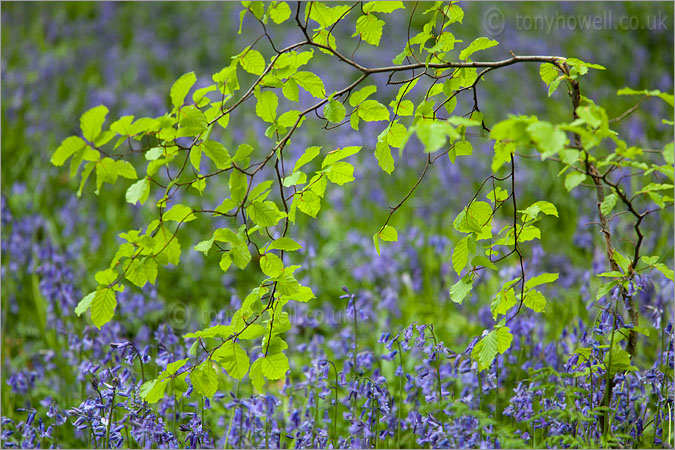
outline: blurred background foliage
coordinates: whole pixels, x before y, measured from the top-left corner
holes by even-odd
[[[124,114],[159,116],[168,109],[170,86],[182,73],[196,71],[200,88],[235,55],[261,35],[260,26],[249,16],[244,20],[242,35],[236,35],[240,4],[225,2],[63,2],[2,2],[2,201],[16,219],[39,213],[44,219],[38,241],[48,236],[58,247],[69,248],[76,281],[83,293],[94,287],[91,274],[107,265],[119,243],[117,233],[142,226],[145,213],[124,203],[124,188],[106,189],[97,198],[90,184],[80,200],[74,199],[77,181],[48,161],[61,139],[78,132],[81,113],[101,103],[111,108],[107,123]],[[497,288],[498,278],[486,279],[462,308],[449,301],[447,289],[456,279],[449,260],[457,237],[451,225],[456,213],[470,200],[479,183],[489,174],[491,144],[484,136],[474,135],[474,157],[458,160],[454,166],[445,157],[434,166],[413,198],[396,214],[393,223],[400,231],[399,243],[386,247],[378,259],[370,240],[388,214],[388,206],[397,203],[414,183],[425,161],[420,149],[412,145],[405,150],[392,177],[380,171],[372,153],[379,129],[365,125],[360,133],[344,128],[325,133],[318,119],[290,147],[294,156],[310,145],[338,146],[363,145],[356,172],[357,182],[331,193],[318,221],[299,220],[295,237],[305,243],[306,280],[319,296],[313,307],[320,311],[325,304],[338,303],[342,285],[370,294],[376,310],[382,323],[394,330],[413,321],[433,322],[448,345],[462,347],[485,326],[474,318],[489,302],[488,294]],[[497,39],[501,44],[481,53],[480,60],[505,59],[513,53],[575,57],[607,67],[606,71],[593,71],[582,79],[582,92],[616,116],[634,104],[635,98],[614,95],[621,88],[673,90],[673,3],[539,3],[461,2],[466,17],[450,30],[466,44],[480,35]],[[545,198],[558,206],[561,220],[543,221],[545,239],[528,250],[525,256],[547,271],[561,271],[561,279],[545,313],[546,333],[554,339],[569,322],[588,319],[589,292],[579,288],[584,273],[598,272],[594,264],[604,265],[602,242],[593,222],[595,203],[583,188],[569,195],[563,188],[556,164],[522,159],[517,176],[523,204]],[[209,227],[196,224],[182,240],[184,251],[181,267],[160,271],[156,293],[166,310],[143,317],[144,325],[158,324],[171,315],[175,329],[187,331],[211,321],[212,315],[251,287],[246,272],[222,274],[214,256],[205,258],[190,249],[209,232]],[[492,72],[479,85],[479,104],[489,126],[509,114],[535,114],[544,120],[559,121],[571,118],[570,101],[562,87],[549,99],[536,65],[523,64]],[[46,339],[35,316],[45,317],[34,275],[11,264],[3,253],[3,364],[21,365],[21,353],[30,339]],[[409,13],[416,5],[408,1],[406,13],[390,15],[380,47],[358,46],[348,28],[337,29],[338,46],[368,65],[387,64],[404,46]],[[673,139],[672,129],[660,121],[673,115],[663,102],[652,100],[619,124],[618,129],[631,144],[658,150]],[[639,29],[522,29],[522,17],[607,16],[638,18]],[[646,254],[660,254],[672,265],[672,210],[647,220]],[[266,146],[259,123],[236,116],[220,139],[230,148],[246,140],[262,152]],[[347,66],[330,63],[323,54],[308,68],[323,77],[329,91],[354,75]],[[287,44],[300,37],[290,21],[271,30],[274,39]],[[493,12],[503,19],[503,30],[486,27],[486,14]],[[468,112],[470,98],[462,98],[455,113]],[[663,16],[666,28],[650,29],[649,24]],[[383,99],[393,92],[377,79]],[[205,197],[203,203],[219,204],[219,198]],[[618,225],[616,233],[630,233],[628,226]],[[260,48],[267,57],[271,49],[261,42]],[[410,25],[412,35],[420,24],[414,21]],[[90,320],[80,318],[82,328]],[[363,339],[377,340],[375,333]]]

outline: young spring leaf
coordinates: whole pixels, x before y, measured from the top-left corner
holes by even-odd
[[[459,275],[466,265],[468,261],[468,244],[469,236],[466,236],[458,242],[453,251],[452,258],[452,262],[455,272]]]
[[[271,278],[277,278],[282,274],[284,270],[284,266],[282,260],[275,254],[271,253],[267,253],[260,258],[260,267],[264,274]]]
[[[479,37],[472,42],[469,46],[460,52],[459,59],[464,60],[468,59],[472,54],[478,51],[486,49],[498,45],[497,41],[483,37]]]
[[[473,279],[470,272],[468,273],[451,287],[449,291],[450,296],[452,301],[459,304],[462,304],[463,299],[470,293],[473,287]]]
[[[478,362],[478,370],[481,371],[488,368],[498,353],[502,354],[510,348],[513,337],[508,327],[503,326],[497,328],[489,333],[478,342],[472,351],[471,357]]]
[[[543,273],[527,280],[524,286],[526,290],[544,284],[551,283],[557,280],[560,274],[557,273]]]
[[[190,379],[196,392],[202,396],[210,398],[216,393],[218,386],[218,380],[217,373],[210,360],[206,360],[190,372]]]
[[[95,294],[91,303],[91,319],[95,326],[99,329],[113,318],[117,304],[114,289],[103,286],[99,286]]]
[[[221,364],[230,376],[240,381],[245,376],[249,369],[250,365],[250,361],[248,355],[245,350],[243,350],[240,344],[233,341],[229,341],[224,343],[221,347],[214,352],[212,357]]]
[[[194,72],[190,72],[181,76],[173,85],[170,92],[171,101],[175,109],[180,108],[183,104],[185,98],[189,91],[196,81],[196,76]]]
[[[98,135],[101,133],[102,126],[109,111],[107,107],[100,105],[89,110],[82,115],[80,119],[80,125],[84,138],[93,143]]]
[[[290,368],[289,362],[285,354],[281,353],[269,354],[265,357],[261,358],[261,370],[263,375],[270,380],[277,380],[282,378]]]

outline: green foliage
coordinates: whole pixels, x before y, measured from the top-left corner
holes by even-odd
[[[170,92],[171,102],[176,110],[182,106],[186,96],[196,81],[196,76],[194,72],[190,72],[181,76],[173,85]]]
[[[398,240],[398,234],[395,228],[389,225],[384,225],[380,231],[373,236],[373,239],[376,250],[379,256],[380,252],[379,241],[382,240],[388,242],[394,242]]]
[[[471,354],[472,358],[478,362],[478,370],[481,371],[487,369],[498,354],[502,354],[508,350],[511,345],[513,337],[508,327],[500,325],[483,337],[475,346]]]
[[[299,5],[297,20],[305,40],[271,53],[254,44],[233,55],[224,68],[212,76],[213,83],[190,93],[198,78],[193,71],[180,76],[169,89],[170,109],[160,117],[121,116],[105,129],[108,108],[101,105],[87,111],[80,117],[80,132],[63,140],[51,156],[52,165],[62,166],[70,159],[70,177],[80,174],[79,196],[92,172],[96,174],[95,194],[125,178],[125,202],[142,207],[144,226],[119,234],[122,239],[107,270],[96,273],[97,288],[82,299],[74,311],[78,316],[89,310],[92,323],[99,329],[114,318],[118,293],[127,282],[140,289],[163,275],[161,266],[178,265],[186,243],[223,271],[244,270],[252,287],[228,322],[186,334],[185,339],[197,339],[191,353],[204,352],[198,361],[173,363],[155,379],[144,383],[140,393],[149,404],[160,400],[169,384],[189,376],[198,395],[211,398],[217,391],[221,369],[237,381],[248,377],[256,391],[262,391],[266,380],[280,380],[290,371],[283,334],[293,326],[284,307],[291,301],[306,302],[316,297],[312,289],[297,281],[304,266],[292,265],[301,246],[286,234],[293,225],[303,226],[331,202],[326,192],[357,181],[360,145],[329,150],[310,145],[289,169],[288,148],[296,143],[294,133],[315,115],[326,129],[348,124],[357,131],[362,120],[377,128],[377,142],[364,143],[387,175],[396,170],[392,149],[399,149],[399,160],[411,136],[419,141],[426,168],[407,195],[374,230],[373,243],[378,256],[381,242],[398,242],[395,214],[423,181],[427,168],[446,153],[453,164],[474,156],[474,135],[492,139],[491,174],[454,217],[448,236],[459,232],[449,256],[456,276],[447,295],[458,306],[479,288],[488,290],[494,326],[488,328],[470,353],[481,371],[490,367],[496,356],[509,350],[513,337],[506,323],[517,318],[522,306],[540,314],[547,310],[546,288],[533,289],[556,281],[559,274],[545,273],[533,277],[523,260],[527,243],[545,238],[564,205],[546,200],[523,203],[516,187],[516,160],[523,157],[560,165],[558,185],[569,192],[589,182],[606,195],[597,203],[604,217],[618,211],[634,213],[630,197],[621,186],[608,182],[607,175],[617,168],[629,168],[644,177],[629,191],[664,208],[673,204],[673,146],[666,147],[658,164],[644,157],[645,151],[620,139],[606,110],[579,93],[581,76],[604,67],[574,58],[550,57],[513,58],[505,62],[471,63],[474,54],[498,46],[498,41],[479,36],[454,55],[456,44],[461,42],[446,27],[463,23],[464,13],[458,4],[437,2],[425,6],[423,23],[394,60],[395,67],[371,68],[348,58],[333,30],[341,20],[350,20],[350,34],[369,45],[381,45],[386,15],[407,7],[405,3],[395,1],[342,5],[313,2]],[[567,121],[548,122],[533,116],[509,116],[502,120],[484,118],[478,106],[477,86],[485,72],[518,63],[537,63],[549,97],[562,85],[573,94],[573,116]],[[641,257],[638,244],[627,257],[618,248],[609,252],[613,269],[599,276],[613,279],[598,289],[599,298],[618,286],[625,290],[636,270],[656,270],[673,280],[673,271],[657,259]],[[240,20],[249,14],[269,28],[291,19],[292,9],[287,2],[243,2]],[[305,67],[316,55],[336,63],[346,63],[358,74],[328,93],[321,76]],[[427,80],[419,75],[400,83],[395,96],[364,81],[380,74],[394,75],[420,69],[433,79],[422,96],[410,91]],[[254,142],[236,142],[227,127],[239,111],[250,112],[244,118],[263,126],[265,136]],[[518,276],[500,285],[478,283],[482,271],[496,271],[517,259]],[[611,374],[632,369],[631,360],[620,347],[611,347],[606,364]],[[214,177],[227,181],[215,210],[208,210],[186,192],[201,196],[215,191]],[[673,106],[673,95],[656,91],[624,88],[617,94],[655,97]],[[458,93],[474,91],[474,106],[468,114],[454,113]],[[313,103],[301,110],[288,107],[300,101],[300,88]],[[261,356],[251,362],[246,341],[251,340]],[[186,228],[202,232],[201,238],[189,243]],[[226,224],[217,228],[208,221],[212,216]],[[670,182],[655,182],[648,178],[656,174]],[[132,151],[122,151],[124,142]]]

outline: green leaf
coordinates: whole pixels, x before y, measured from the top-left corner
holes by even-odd
[[[538,227],[532,226],[527,226],[523,227],[520,225],[518,225],[518,233],[517,231],[518,242],[525,242],[536,239],[541,239],[541,232]],[[509,244],[512,245],[514,244],[514,240],[510,240]]]
[[[543,273],[539,275],[526,281],[524,288],[527,290],[540,285],[550,283],[556,281],[560,275],[557,273]]]
[[[274,202],[270,201],[253,201],[246,209],[248,215],[255,224],[261,227],[269,227],[274,226],[286,215],[279,210]]]
[[[297,293],[288,295],[287,298],[290,300],[302,302],[307,302],[317,297],[315,295],[312,291],[310,287],[304,286],[300,286]]]
[[[605,353],[603,362],[606,368],[608,367],[609,376],[611,377],[620,372],[637,370],[637,368],[631,364],[631,355],[617,344],[615,344],[611,349],[611,350]]]
[[[224,253],[221,258],[220,263],[219,261],[219,266],[223,272],[227,272],[232,263],[232,257],[229,253]]]
[[[99,271],[95,274],[95,279],[99,284],[104,285],[110,285],[114,283],[117,277],[117,273],[114,269],[110,268],[105,270]]]
[[[188,333],[183,336],[185,338],[219,338],[228,339],[232,335],[233,331],[232,326],[220,325],[215,325],[199,331]]]
[[[558,77],[558,70],[556,66],[552,64],[548,63],[544,63],[540,65],[539,73],[541,78],[544,83],[548,86]]]
[[[277,380],[282,378],[290,368],[289,362],[285,354],[281,353],[272,354],[262,358],[261,367],[262,374],[267,378],[271,380]]]
[[[556,90],[560,83],[563,79],[563,76],[561,76],[557,78],[549,85],[547,96],[548,95],[549,98]]]
[[[615,280],[616,281],[607,282],[600,286],[596,295],[596,301],[609,294],[613,287],[617,286],[617,281]]]
[[[139,200],[142,205],[147,199],[150,191],[150,186],[149,182],[147,178],[143,178],[134,183],[127,189],[125,197],[128,203],[135,204],[139,202]]]
[[[158,272],[157,268],[157,264],[153,258],[146,258],[142,260],[138,258],[134,259],[129,259],[125,261],[124,268],[125,278],[141,289],[148,282],[154,285],[155,283]]]
[[[160,373],[157,379],[161,381],[162,380],[175,374],[181,368],[185,365],[189,358],[184,358],[186,359],[177,360],[173,362],[167,364],[166,369]]]
[[[374,245],[379,256],[380,253],[379,244],[379,239],[390,242],[399,240],[396,229],[392,226],[386,224],[380,231],[373,236]]]
[[[218,382],[217,373],[210,360],[207,360],[190,372],[190,380],[192,383],[196,392],[202,396],[210,398],[216,393],[218,386]]]
[[[468,156],[472,155],[473,149],[472,145],[469,141],[463,140],[465,141],[460,141],[456,142],[454,146],[450,150],[448,154],[451,161],[454,164],[457,156]]]
[[[445,13],[448,17],[448,22],[453,23],[457,22],[462,23],[462,21],[464,16],[464,12],[460,6],[457,3],[447,4]]]
[[[244,235],[242,227],[237,235],[231,230],[226,228],[222,228],[215,231],[213,236],[215,240],[231,243],[232,247],[230,253],[231,259],[238,268],[243,269],[248,265],[252,257],[248,248],[247,241]],[[221,270],[222,268],[225,272],[229,266],[229,261],[222,261],[226,258],[221,259]]]
[[[230,175],[229,180],[229,186],[232,200],[239,204],[243,201],[247,191],[248,183],[247,175],[237,170],[233,170]]]
[[[378,47],[380,41],[385,23],[384,21],[380,20],[373,14],[366,14],[368,15],[363,15],[357,19],[356,28],[356,32],[351,36],[354,37],[359,36],[367,43]]]
[[[499,292],[497,294],[493,300],[492,300],[490,308],[495,320],[499,314],[504,315],[516,304],[516,299],[514,290],[512,287],[505,290],[503,289]]]
[[[278,118],[277,123],[282,127],[292,127],[296,122],[300,116],[300,111],[296,110],[291,110],[284,113]],[[304,121],[304,117],[298,122],[298,127]]]
[[[239,62],[241,66],[246,72],[251,73],[257,75],[262,75],[264,71],[265,67],[265,60],[263,56],[259,51],[253,50],[248,50],[240,57]]]
[[[284,84],[282,88],[282,92],[285,97],[289,100],[294,101],[299,101],[299,87],[297,82],[290,77]]]
[[[675,281],[675,273],[672,269],[668,268],[665,264],[661,263],[655,263],[653,266],[659,271],[667,278],[672,281]]]
[[[418,124],[415,129],[418,139],[421,141],[425,148],[425,153],[431,153],[440,149],[446,145],[449,136],[453,140],[459,137],[459,135],[455,129],[447,122],[434,121]]]
[[[371,95],[377,91],[377,87],[374,85],[369,85],[360,89],[352,94],[349,98],[349,102],[350,106],[355,107],[367,99]]]
[[[478,369],[481,371],[488,368],[498,353],[502,354],[510,348],[513,337],[510,332],[510,328],[503,326],[505,327],[500,327],[490,332],[478,342],[472,351],[471,357],[478,362]]]
[[[616,261],[624,273],[624,274],[628,274],[629,272],[629,266],[631,265],[631,261],[626,257],[616,250],[615,250],[613,254],[613,256]]]
[[[664,160],[669,166],[673,166],[675,163],[675,143],[671,142],[664,146],[663,155]]]
[[[198,89],[194,92],[192,97],[195,104],[200,107],[206,106],[211,101],[205,95],[216,90],[218,86],[214,84]]]
[[[181,108],[179,115],[179,123],[180,127],[177,132],[176,137],[193,137],[198,135],[207,130],[208,125],[208,121],[203,113],[199,109],[192,105]]]
[[[569,173],[566,177],[564,181],[564,185],[568,192],[572,190],[583,182],[586,178],[586,174],[574,171],[574,172]]]
[[[382,131],[378,137],[378,142],[384,142],[389,145],[395,148],[402,148],[405,144],[408,138],[408,131],[405,126],[397,121],[395,121]]]
[[[322,147],[318,146],[313,146],[308,148],[307,148],[297,161],[295,165],[293,170],[294,172],[306,164],[310,162],[319,155]]]
[[[277,278],[282,274],[284,270],[284,266],[282,261],[276,254],[272,253],[267,253],[260,258],[260,265],[262,272],[266,275],[271,278]]]
[[[600,277],[608,277],[621,278],[625,275],[622,272],[618,271],[610,271],[608,272],[604,272],[597,275]]]
[[[241,162],[246,160],[246,159],[253,151],[254,150],[252,146],[247,144],[240,144],[237,149],[234,156],[233,156],[232,160],[236,162]]]
[[[257,392],[262,392],[263,387],[265,382],[263,377],[261,368],[262,364],[262,358],[258,358],[250,367],[249,376],[253,385]]]
[[[401,1],[372,1],[364,4],[363,7],[363,12],[367,14],[374,12],[386,13],[390,13],[398,9],[405,9],[404,3]]]
[[[524,305],[529,308],[536,312],[544,312],[546,305],[546,299],[543,294],[536,290],[529,290],[525,296]]]
[[[187,94],[196,81],[196,76],[194,72],[190,72],[181,76],[173,85],[170,91],[170,95],[171,99],[173,105],[176,109],[181,107]]]
[[[337,149],[332,151],[327,154],[322,163],[322,168],[325,168],[335,163],[336,162],[358,153],[362,147],[360,146],[349,146],[341,149]]]
[[[377,121],[385,121],[389,120],[389,111],[386,106],[382,104],[375,100],[366,100],[359,104],[358,109],[358,116],[363,120],[368,122]]]
[[[471,291],[473,286],[473,280],[470,273],[462,278],[457,282],[450,288],[449,293],[452,301],[461,305],[463,300]]]
[[[263,121],[271,123],[275,121],[277,115],[278,97],[273,91],[269,90],[261,91],[255,94],[257,99],[256,108],[256,113]]]
[[[492,159],[491,170],[496,173],[505,163],[510,162],[511,156],[515,151],[517,146],[512,142],[506,142],[498,141],[500,142],[495,142],[494,149],[495,152]]]
[[[541,152],[543,158],[558,154],[562,150],[564,149],[567,142],[567,137],[565,132],[554,126],[550,123],[541,121],[530,124],[527,128],[530,135],[537,145],[537,149]]]
[[[89,309],[95,297],[96,291],[95,291],[88,294],[80,300],[74,311],[78,318],[83,313]]]
[[[529,206],[526,210],[522,211],[524,215],[524,221],[529,221],[537,219],[539,215],[539,213],[543,213],[547,215],[552,215],[558,218],[558,212],[556,207],[552,203],[545,201],[538,201]]]
[[[283,179],[282,184],[284,187],[288,187],[307,183],[307,176],[304,172],[300,171],[296,171],[291,174]]]
[[[382,228],[382,230],[378,233],[380,238],[384,241],[390,241],[388,242],[397,241],[398,239],[397,232],[395,228],[393,226],[387,225]]]
[[[302,246],[292,239],[288,237],[280,237],[274,241],[269,245],[268,250],[272,250],[276,249],[286,251],[294,251],[299,250]]]
[[[469,236],[466,236],[458,242],[453,251],[452,256],[452,262],[455,272],[459,275],[466,265],[468,261],[468,244]]]
[[[230,168],[232,165],[232,160],[227,149],[219,142],[208,140],[206,140],[199,146],[207,157],[213,161],[217,168],[221,170]]]
[[[327,120],[333,123],[339,123],[345,118],[346,114],[346,110],[343,104],[338,101],[331,99],[324,108],[323,113]]]
[[[140,389],[140,395],[142,399],[151,404],[156,403],[160,400],[164,398],[164,394],[168,381],[160,381],[156,379],[144,383]]]
[[[487,194],[486,198],[492,202],[492,203],[501,202],[505,201],[508,197],[509,195],[507,191],[506,190],[499,187],[495,187],[495,189]]]
[[[154,249],[157,262],[162,265],[171,264],[178,265],[180,259],[181,249],[178,239],[174,237],[174,233],[172,232],[166,227],[163,224],[159,229],[155,238],[155,245]]]
[[[133,165],[127,161],[119,160],[115,162],[114,168],[118,175],[128,179],[137,179],[137,174]]]
[[[74,153],[83,149],[87,146],[84,140],[77,136],[70,136],[62,141],[62,142],[51,157],[51,163],[55,166],[62,166],[68,158],[70,158]]]
[[[243,350],[241,346],[233,341],[230,341],[225,343],[213,353],[213,358],[219,362],[231,377],[240,380],[245,376],[249,369],[250,365],[250,360],[245,350]]]
[[[667,103],[672,107],[674,106],[674,98],[673,94],[663,93],[658,90],[635,90],[627,87],[617,91],[617,95],[636,95],[655,96],[660,98]],[[590,67],[592,66],[588,65]]]
[[[114,312],[117,305],[115,293],[113,289],[107,287],[99,286],[91,303],[91,318],[95,326],[99,329],[105,324],[111,320],[114,315]]]
[[[204,253],[206,256],[211,248],[212,248],[214,241],[213,237],[212,239],[201,241],[197,244],[194,246],[194,250],[197,251]]]
[[[98,135],[101,133],[102,126],[109,111],[103,104],[90,109],[81,116],[80,123],[81,128],[84,138],[93,143]]]
[[[330,181],[336,184],[341,185],[355,180],[354,175],[353,177],[354,167],[350,164],[343,161],[338,161],[327,168],[326,172],[327,176]]]
[[[287,20],[291,15],[291,10],[289,6],[286,2],[273,2],[270,6],[268,10],[268,14],[273,22],[277,24],[280,24]]]
[[[393,159],[390,147],[386,142],[382,141],[378,141],[376,145],[375,155],[378,161],[378,164],[382,170],[389,174],[393,172],[395,168]]]
[[[472,42],[469,46],[460,52],[459,59],[464,60],[468,59],[472,54],[478,51],[486,49],[498,45],[498,42],[495,40],[489,39],[485,37],[479,37]]]
[[[471,263],[473,267],[483,266],[489,268],[493,270],[498,270],[497,266],[488,258],[485,256],[481,255],[477,255],[472,258]]]
[[[313,97],[322,99],[326,96],[323,82],[320,77],[313,73],[306,71],[299,71],[292,76],[293,80],[301,87],[313,96]]]
[[[301,193],[295,196],[295,203],[297,203],[297,208],[304,213],[312,217],[316,217],[321,207],[320,202],[320,197],[312,191],[305,190]]]
[[[325,4],[320,2],[312,3],[312,8],[306,8],[306,14],[309,14],[309,18],[317,22],[323,28],[329,28],[349,11],[350,7],[346,5],[340,5],[333,7],[329,7]]]
[[[612,210],[616,204],[618,199],[618,196],[614,193],[611,194],[606,196],[601,205],[601,213],[605,216],[607,216]]]
[[[270,193],[270,188],[274,182],[273,180],[267,180],[260,183],[254,188],[250,192],[248,198],[252,201],[258,200],[259,201],[264,201]]]
[[[458,214],[453,224],[456,230],[465,233],[476,233],[481,240],[485,236],[489,237],[490,233],[492,217],[492,208],[489,203],[482,201],[473,201],[471,204]]]
[[[176,204],[169,210],[165,212],[162,216],[162,221],[188,222],[196,219],[197,218],[192,209],[185,205],[180,204]]]

